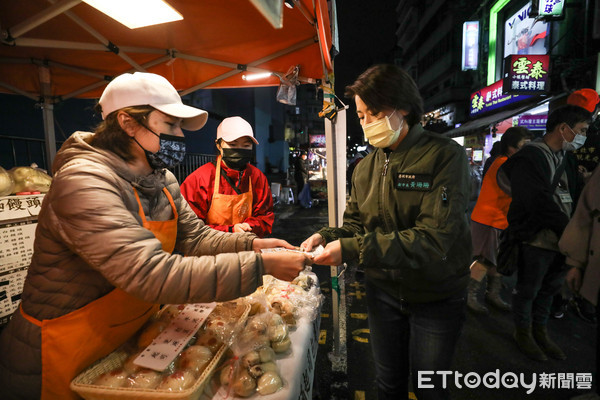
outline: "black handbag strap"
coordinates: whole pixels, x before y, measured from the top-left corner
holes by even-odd
[[[554,175],[553,181],[551,187],[551,193],[555,193],[554,192],[563,174],[566,167],[567,158],[567,154],[565,153],[561,162],[557,168]]]
[[[227,174],[222,168],[221,171],[221,172],[225,178],[232,188],[238,195],[241,194],[241,190],[239,188]],[[241,180],[240,178],[239,184],[241,184]],[[243,178],[243,173],[242,176]]]

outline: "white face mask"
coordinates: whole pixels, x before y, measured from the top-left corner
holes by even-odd
[[[584,135],[575,133],[572,129],[570,126],[569,129],[575,136],[572,142],[569,142],[565,140],[563,135],[563,144],[562,146],[563,150],[568,151],[573,151],[577,150],[582,147],[585,143],[587,137]]]
[[[400,127],[396,130],[392,129],[389,118],[390,117],[386,116],[385,117],[363,126],[363,132],[369,143],[375,147],[382,148],[388,147],[397,141],[404,126],[404,118],[401,118]],[[395,110],[390,116],[391,116],[397,111]]]

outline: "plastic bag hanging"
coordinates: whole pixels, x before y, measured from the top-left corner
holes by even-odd
[[[285,104],[292,105],[296,105],[296,87],[299,83],[298,79],[299,69],[299,65],[290,67],[290,68],[284,77],[279,76],[281,83],[278,89],[276,97],[277,101]]]

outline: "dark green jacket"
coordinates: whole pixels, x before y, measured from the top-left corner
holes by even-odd
[[[428,302],[445,299],[465,289],[469,280],[469,265],[471,261],[471,236],[465,212],[470,194],[470,179],[469,168],[464,149],[453,140],[426,131],[418,124],[412,128],[396,150],[387,155],[383,149],[377,149],[357,165],[352,178],[352,194],[347,204],[342,228],[324,228],[319,232],[327,242],[340,239],[343,261],[357,260],[365,269],[367,278],[394,297],[411,302]]]

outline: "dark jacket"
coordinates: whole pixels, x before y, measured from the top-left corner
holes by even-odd
[[[319,232],[327,242],[340,239],[343,261],[357,260],[365,267],[367,277],[379,287],[397,298],[412,302],[428,302],[445,299],[465,289],[469,279],[469,266],[471,259],[471,240],[465,212],[470,192],[470,180],[469,169],[464,149],[452,140],[426,131],[419,124],[412,128],[396,150],[388,154],[382,149],[378,149],[364,158],[356,167],[353,176],[352,193],[345,210],[343,226],[339,228],[324,228]]]
[[[511,232],[520,240],[524,242],[530,242],[541,230],[550,230],[558,239],[569,221],[569,213],[561,207],[558,192],[568,192],[568,184],[565,172],[556,188],[552,190],[552,182],[556,169],[562,158],[562,152],[552,153],[542,141],[529,143],[504,163],[500,170],[509,179],[512,198],[507,217]]]

